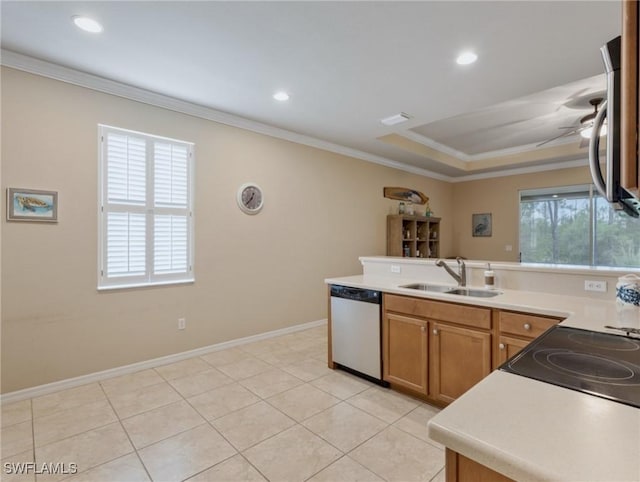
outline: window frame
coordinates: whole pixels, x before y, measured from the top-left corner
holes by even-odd
[[[97,287],[98,291],[154,286],[193,283],[195,279],[194,260],[194,184],[195,144],[191,142],[120,128],[98,123],[98,256]],[[145,197],[144,206],[127,205],[108,202],[107,145],[106,139],[109,133],[137,137],[145,140]],[[145,214],[145,273],[141,275],[128,275],[112,277],[107,277],[107,222],[109,212],[120,212]],[[186,148],[187,152],[186,166],[187,170],[187,199],[186,208],[155,206],[155,175],[154,142],[160,142]],[[175,214],[186,215],[187,223],[187,272],[164,274],[154,274],[154,224],[156,214]]]
[[[585,184],[556,186],[558,187],[523,189],[518,191],[518,240],[519,260],[525,264],[542,266],[549,265],[568,267],[577,266],[585,266],[596,269],[638,269],[637,267],[631,266],[614,266],[606,264],[596,264],[599,255],[598,246],[598,203],[602,198],[596,190],[594,185],[590,183]],[[561,196],[564,194],[583,194],[583,196],[575,196],[588,200],[589,210],[589,251],[588,255],[589,261],[589,265],[579,265],[564,263],[550,263],[542,261],[522,261],[522,208],[523,198],[525,198],[525,202],[529,201],[545,200],[545,198],[553,197],[554,193]],[[537,197],[541,199],[531,199]]]

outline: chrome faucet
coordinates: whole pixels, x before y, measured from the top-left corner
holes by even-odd
[[[457,257],[456,260],[458,264],[458,273],[456,273],[446,264],[444,260],[440,259],[436,260],[436,266],[443,267],[457,282],[459,287],[466,287],[466,267],[464,261],[461,257]]]

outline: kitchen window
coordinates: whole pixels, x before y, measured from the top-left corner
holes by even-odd
[[[544,263],[609,267],[623,267],[636,268],[640,267],[640,220],[614,210],[605,199],[599,196],[592,185],[580,185],[545,189],[520,191],[520,257],[522,262],[531,263]]]
[[[99,255],[98,288],[105,289],[188,282],[194,281],[193,264],[193,192],[192,185],[194,144],[187,142],[107,126],[99,125],[99,154]]]

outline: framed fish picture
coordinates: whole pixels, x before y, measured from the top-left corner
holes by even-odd
[[[58,194],[56,191],[49,191],[15,188],[7,188],[7,221],[51,222],[57,223],[57,216]]]

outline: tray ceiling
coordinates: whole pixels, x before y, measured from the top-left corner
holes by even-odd
[[[40,2],[4,1],[0,3],[2,49],[136,87],[345,148],[358,157],[385,160],[451,177],[586,157],[577,136],[572,139],[573,150],[562,145],[533,149],[534,155],[512,156],[509,163],[499,152],[530,151],[531,145],[557,135],[559,125],[572,125],[591,108],[581,101],[604,88],[599,47],[620,33],[620,2],[564,1],[544,2],[173,2]],[[78,14],[92,16],[104,25],[104,33],[92,36],[77,29],[69,19]],[[472,48],[480,57],[475,64],[462,67],[454,63],[459,50]],[[379,119],[404,111],[412,117],[407,123],[387,127]],[[274,101],[271,95],[282,88],[292,96],[286,104]]]

